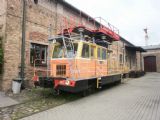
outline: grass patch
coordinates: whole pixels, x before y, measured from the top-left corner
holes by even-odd
[[[36,89],[35,88],[28,90],[22,93],[21,96],[27,98],[27,99],[22,100],[21,104],[16,105],[9,108],[8,106],[8,110],[10,110],[12,109],[10,116],[11,119],[16,120],[25,117],[29,116],[36,113],[50,109],[63,104],[76,100],[80,98],[81,98],[81,96],[80,94],[76,94],[66,93],[64,92],[57,96],[53,95],[53,90],[51,89],[46,89],[40,88]],[[17,96],[15,96],[14,99],[16,99]],[[23,99],[22,97],[21,99]]]

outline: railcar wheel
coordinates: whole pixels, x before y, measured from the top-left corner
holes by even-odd
[[[95,87],[93,85],[89,85],[88,87],[89,88],[83,91],[82,92],[82,96],[84,97],[94,93],[95,91]]]
[[[83,96],[81,97],[85,97],[89,95],[89,92],[87,88],[86,90],[82,91],[81,95]]]
[[[115,82],[117,84],[121,84],[122,79],[121,81],[121,79]]]
[[[93,94],[95,90],[95,87],[91,84],[90,86],[89,84],[88,90],[88,94]]]

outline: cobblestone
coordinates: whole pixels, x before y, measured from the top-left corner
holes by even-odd
[[[49,109],[54,107],[65,103],[79,98],[79,96],[75,96],[71,95],[63,94],[60,96],[55,96],[50,92],[53,92],[50,89],[46,91],[40,90],[39,93],[31,91],[29,91],[33,94],[37,96],[32,98],[28,96],[26,100],[26,98],[22,98],[23,100],[19,99],[21,98],[16,98],[20,100],[21,102],[21,104],[18,104],[6,107],[0,108],[0,120],[14,120],[22,118],[36,113],[42,111]],[[45,92],[46,94],[42,96],[40,92]],[[17,96],[11,96],[14,98],[19,97]],[[20,96],[22,97],[21,94]],[[24,96],[26,97],[26,95]]]
[[[23,120],[160,120],[160,74],[158,73],[148,73],[147,75],[141,78],[129,80],[118,86],[111,87],[107,89],[79,100],[62,105],[55,108],[44,111],[22,119]]]

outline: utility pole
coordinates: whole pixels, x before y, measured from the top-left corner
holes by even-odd
[[[25,44],[26,30],[26,0],[21,1],[23,2],[22,15],[23,13],[22,18],[22,36],[21,51],[21,66],[20,77],[23,83],[25,76],[24,70],[25,68]]]
[[[148,46],[148,38],[149,40],[148,33],[148,29],[146,28],[144,29],[145,35],[145,45]]]

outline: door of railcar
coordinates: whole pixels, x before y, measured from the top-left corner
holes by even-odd
[[[107,62],[106,57],[107,59],[107,53],[106,48],[98,47],[97,48],[97,56],[96,69],[96,73],[97,77],[102,76],[106,76],[107,74]]]

